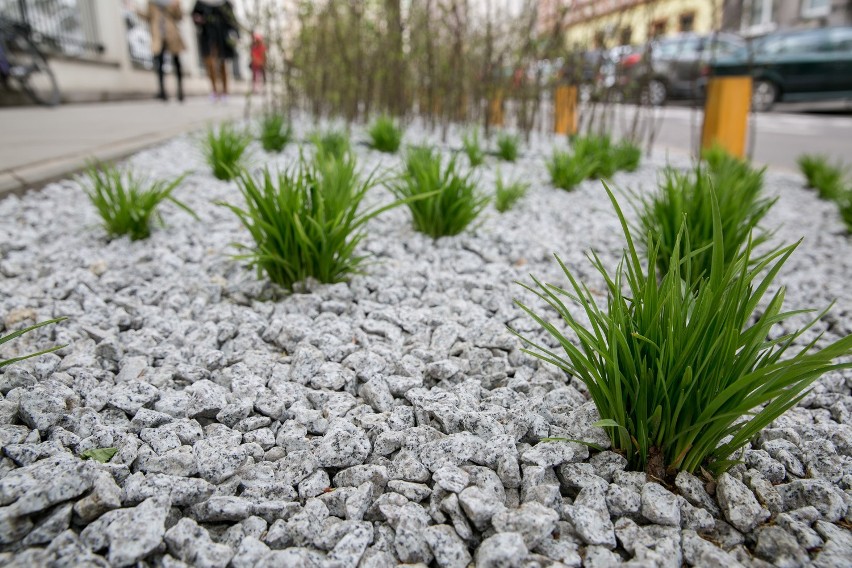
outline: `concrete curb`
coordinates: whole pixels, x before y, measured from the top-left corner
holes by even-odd
[[[20,194],[39,189],[50,182],[67,177],[83,169],[91,161],[112,161],[125,158],[141,150],[164,142],[182,134],[197,131],[211,124],[213,120],[208,119],[169,129],[116,141],[82,152],[76,152],[61,157],[31,163],[0,171],[0,199],[10,194]]]

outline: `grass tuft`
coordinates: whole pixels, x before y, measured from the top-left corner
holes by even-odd
[[[4,336],[0,336],[0,346],[25,334],[45,326],[54,324],[67,320],[66,316],[54,319],[44,321],[8,334]],[[64,345],[58,345],[36,353],[27,354],[7,359],[0,359],[0,368],[21,361],[56,351],[66,346]]]
[[[630,141],[626,139],[613,147],[614,160],[616,170],[621,170],[630,172],[634,172],[638,169],[641,159],[641,148]]]
[[[530,354],[555,365],[584,382],[602,418],[597,424],[607,430],[615,450],[625,455],[631,468],[662,478],[677,471],[695,472],[700,466],[717,475],[737,463],[736,454],[758,432],[802,399],[810,385],[825,372],[852,367],[852,363],[834,363],[837,358],[852,355],[852,335],[817,350],[815,340],[797,349],[791,348],[822,314],[797,331],[777,333],[782,323],[803,312],[782,312],[785,290],[782,286],[767,300],[764,296],[797,244],[773,250],[755,262],[752,256],[753,243],[749,241],[734,262],[724,263],[725,240],[722,213],[711,185],[710,196],[712,224],[711,267],[693,290],[682,282],[693,280],[690,258],[701,251],[688,240],[690,218],[682,219],[678,242],[666,264],[671,268],[658,279],[654,266],[661,251],[658,241],[651,239],[647,262],[639,257],[625,219],[612,192],[606,188],[621,223],[628,249],[612,275],[594,252],[588,258],[607,283],[606,308],[599,307],[592,292],[556,257],[570,285],[568,290],[533,279],[533,285],[523,286],[557,311],[573,337],[568,337],[547,317],[517,302],[560,345],[559,353],[522,335]],[[579,305],[586,317],[577,319],[566,303]]]
[[[475,129],[463,136],[462,141],[463,151],[467,156],[471,167],[476,167],[484,163],[485,157],[485,153],[480,143],[478,130]]]
[[[261,128],[260,139],[263,149],[268,152],[281,152],[284,148],[292,139],[292,127],[286,123],[285,117],[281,114],[276,113],[263,116],[261,123]]]
[[[334,130],[330,130],[323,133],[316,133],[310,138],[317,149],[317,155],[321,157],[329,157],[339,159],[343,158],[350,154],[351,146],[349,137],[345,131]]]
[[[497,146],[497,155],[502,161],[515,162],[518,156],[519,141],[518,137],[505,132],[498,134],[496,142]]]
[[[357,253],[357,247],[366,235],[365,224],[375,216],[401,203],[397,202],[360,213],[360,205],[374,182],[372,175],[362,179],[357,173],[354,159],[348,155],[340,158],[324,156],[312,162],[302,161],[292,169],[275,175],[266,169],[258,180],[243,170],[236,181],[245,200],[244,208],[225,203],[219,203],[233,211],[250,233],[254,241],[254,247],[236,246],[246,252],[237,257],[244,259],[261,274],[265,273],[271,281],[292,290],[295,284],[311,277],[325,283],[340,282],[359,272],[366,257]]]
[[[440,156],[428,147],[414,147],[407,152],[405,172],[399,179],[389,184],[389,188],[400,200],[406,200],[412,215],[415,229],[434,238],[459,234],[480,214],[487,204],[489,198],[478,191],[471,173],[463,174],[459,172],[455,157],[451,158],[444,167]]]
[[[727,155],[711,155],[707,166],[697,165],[693,171],[682,173],[672,169],[666,170],[658,191],[644,198],[638,206],[639,225],[645,249],[650,251],[653,245],[659,248],[656,258],[660,273],[664,274],[671,269],[669,262],[674,255],[676,246],[689,247],[694,252],[689,257],[691,281],[692,286],[703,276],[709,274],[715,252],[712,246],[714,237],[713,210],[719,208],[724,236],[722,258],[725,265],[733,263],[750,237],[755,248],[766,241],[771,234],[756,229],[776,200],[761,197],[764,170],[755,170],[746,162]],[[682,252],[679,258],[686,258]]]
[[[386,153],[396,153],[400,146],[402,140],[403,134],[402,130],[390,116],[381,116],[375,120],[368,132],[371,139],[370,146],[374,149]]]
[[[88,179],[82,181],[83,189],[103,220],[103,226],[110,237],[128,235],[133,241],[150,237],[152,223],[156,220],[162,223],[162,219],[157,210],[162,201],[170,201],[197,218],[195,214],[187,205],[173,197],[172,193],[184,179],[185,174],[170,182],[162,181],[144,182],[129,172],[124,174],[115,167],[107,165],[90,165],[85,172]]]
[[[799,157],[798,162],[800,168],[807,181],[808,187],[815,188],[822,199],[833,200],[842,199],[847,190],[845,178],[847,174],[840,165],[832,165],[826,156],[805,154]]]
[[[203,148],[205,159],[210,166],[215,177],[221,180],[228,181],[235,178],[242,166],[246,151],[251,141],[251,137],[247,133],[239,131],[229,124],[223,124],[217,129],[209,128],[204,139]]]
[[[589,170],[588,178],[604,178],[611,177],[618,170],[617,156],[609,136],[603,135],[577,136],[571,143],[575,158],[588,164]]]
[[[561,151],[555,151],[547,164],[553,185],[567,191],[571,191],[580,183],[589,177],[593,169],[593,164],[586,162],[575,154]]]
[[[495,200],[495,206],[498,211],[502,213],[507,211],[513,207],[517,202],[525,196],[529,188],[529,184],[519,181],[513,181],[505,184],[499,173],[496,181]]]

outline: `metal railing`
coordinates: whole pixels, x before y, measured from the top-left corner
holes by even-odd
[[[94,11],[94,3],[86,0],[0,0],[0,17],[25,25],[32,30],[34,38],[42,49],[49,53],[76,58],[88,58],[97,56],[105,50],[99,40],[99,35]]]

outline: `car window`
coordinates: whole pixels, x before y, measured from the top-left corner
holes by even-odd
[[[845,52],[852,51],[852,28],[835,28],[830,30],[829,39],[831,51],[840,51]]]
[[[717,55],[731,55],[736,53],[744,47],[742,42],[719,38],[713,47]]]
[[[678,55],[685,56],[693,56],[703,49],[701,38],[688,38],[681,41],[676,50]]]
[[[671,58],[677,55],[679,51],[680,41],[662,41],[652,45],[652,52],[655,57],[664,58]]]
[[[795,54],[822,51],[827,51],[829,44],[827,34],[821,31],[785,35],[768,38],[758,46],[758,52],[773,55],[778,55]]]

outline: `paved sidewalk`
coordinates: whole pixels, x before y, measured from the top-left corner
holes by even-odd
[[[32,107],[1,108],[0,114],[0,197],[6,193],[34,188],[50,180],[67,175],[82,168],[90,159],[107,160],[118,159],[185,132],[200,129],[209,124],[242,117],[245,107],[245,98],[233,97],[226,103],[213,103],[207,98],[189,98],[182,104],[172,101],[165,103],[156,100],[65,105],[54,108]]]

